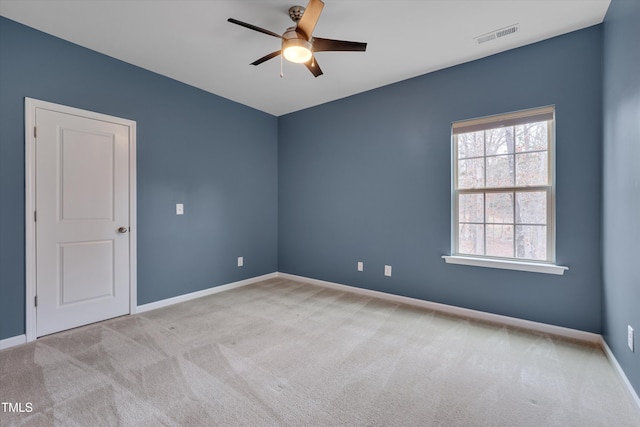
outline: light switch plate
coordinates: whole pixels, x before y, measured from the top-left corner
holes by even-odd
[[[176,204],[176,215],[183,215],[184,213],[184,208],[183,204],[179,203],[180,204]]]
[[[633,353],[634,351],[634,330],[629,324],[628,326],[628,346]]]
[[[241,256],[237,258],[237,263],[238,267],[242,267],[243,265],[243,257]]]
[[[384,275],[390,277],[392,274],[392,266],[388,265],[385,265],[384,270]]]
[[[363,270],[363,262],[358,262],[357,265],[357,271],[362,272]]]

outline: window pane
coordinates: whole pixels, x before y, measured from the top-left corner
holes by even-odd
[[[480,255],[484,254],[484,225],[468,224],[459,224],[459,239],[458,252],[463,254]]]
[[[535,153],[516,154],[516,186],[539,185],[547,185],[548,181],[548,171],[547,152],[533,152]]]
[[[455,221],[454,228],[457,239],[454,250],[460,254],[528,260],[548,260],[547,255],[555,251],[553,239],[547,241],[549,232],[555,229],[553,210],[554,196],[553,188],[554,178],[550,162],[554,161],[553,106],[533,109],[457,122],[452,125],[454,149],[456,154],[453,166],[455,171],[454,184]]]
[[[547,139],[548,133],[547,121],[542,122],[532,123],[515,126],[516,140],[516,151],[519,152],[546,150],[548,149]]]
[[[513,240],[513,225],[493,225],[487,224],[486,229],[486,255],[502,257],[514,257]]]
[[[477,159],[459,160],[458,165],[458,188],[464,189],[467,188],[482,188],[484,185],[484,158]]]
[[[487,179],[486,187],[498,187],[513,186],[514,180],[514,157],[510,154],[505,156],[487,157]]]
[[[504,223],[513,224],[514,222],[513,213],[514,215],[513,206],[513,193],[509,192],[510,193],[486,193],[486,223]]]
[[[477,222],[481,223],[484,222],[484,218],[483,214],[484,208],[484,194],[463,194],[459,196],[459,222]]]
[[[461,158],[475,157],[479,157],[484,155],[484,134],[483,130],[478,132],[474,132],[462,134],[458,135],[458,157]]]
[[[486,156],[513,153],[514,149],[514,134],[513,136],[514,128],[511,126],[507,127],[485,130],[486,144]]]
[[[517,224],[540,224],[545,225],[547,221],[547,192],[518,192],[516,195],[516,210],[515,212]]]
[[[522,226],[518,225],[516,228],[516,246],[517,258],[523,258],[535,260],[545,260],[547,256],[547,243],[546,239],[547,233],[547,226]]]

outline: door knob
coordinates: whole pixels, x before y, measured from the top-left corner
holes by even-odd
[[[126,233],[128,230],[128,228],[123,226],[124,227],[120,227],[116,230],[120,233]]]

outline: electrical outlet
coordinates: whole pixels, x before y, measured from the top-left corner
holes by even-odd
[[[363,270],[363,262],[358,262],[357,265],[357,271],[362,272]]]
[[[237,258],[237,265],[238,267],[242,267],[244,263],[243,261],[243,257],[241,256]]]
[[[385,265],[384,270],[384,275],[388,277],[390,277],[392,274],[392,266],[388,265]]]
[[[629,324],[628,326],[628,345],[631,351],[634,352],[634,330]]]
[[[179,203],[181,204],[176,204],[176,215],[183,215],[184,213],[184,208],[183,204]]]

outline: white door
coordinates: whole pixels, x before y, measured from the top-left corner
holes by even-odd
[[[129,233],[130,221],[129,190],[130,132],[126,125],[43,108],[35,108],[35,174],[36,306],[36,335],[40,336],[130,313],[130,256]]]

